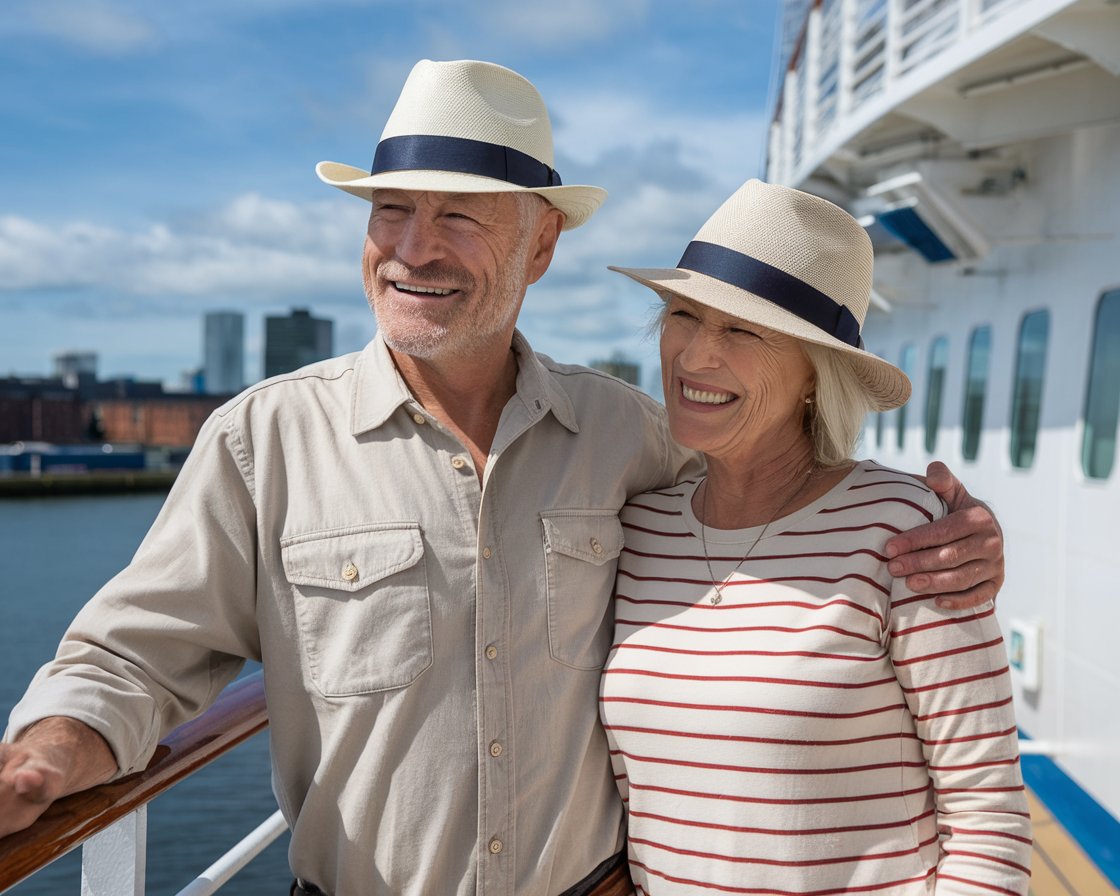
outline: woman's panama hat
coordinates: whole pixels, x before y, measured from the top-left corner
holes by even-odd
[[[910,380],[900,369],[864,349],[860,332],[869,306],[872,285],[873,249],[866,232],[851,215],[834,204],[809,193],[752,179],[739,188],[703,225],[674,269],[611,268],[661,293],[673,293],[750,322],[841,353],[879,411],[904,405],[911,392]]]
[[[370,172],[341,163],[322,161],[315,168],[321,181],[368,200],[375,188],[451,192],[532,192],[542,196],[566,214],[565,230],[584,223],[604,201],[607,191],[593,186],[563,186],[554,166],[551,124],[543,99],[531,82],[511,70],[495,64],[469,60],[445,62],[420,61],[412,69],[383,131]]]

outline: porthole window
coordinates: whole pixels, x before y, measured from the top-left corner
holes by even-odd
[[[991,326],[984,325],[974,329],[969,339],[964,389],[962,420],[962,455],[967,460],[975,460],[978,454],[983,422],[983,414],[988,382],[992,334]]]
[[[1041,414],[1041,405],[1049,329],[1049,311],[1039,310],[1025,315],[1020,326],[1013,388],[1010,427],[1011,431],[1010,452],[1012,465],[1018,468],[1030,468],[1034,459]]]
[[[911,342],[902,347],[899,367],[906,374],[908,378],[912,378],[916,355],[916,348]],[[896,424],[896,445],[899,451],[903,450],[905,443],[905,437],[907,422],[907,404],[903,404],[897,411]]]
[[[1110,475],[1114,462],[1116,445],[1118,417],[1120,413],[1120,290],[1113,290],[1102,295],[1098,305],[1094,326],[1088,383],[1085,397],[1082,454],[1082,469],[1087,478],[1104,479]]]
[[[940,422],[944,384],[948,362],[948,339],[942,336],[934,339],[931,344],[928,371],[925,416],[925,449],[927,453],[934,453]]]

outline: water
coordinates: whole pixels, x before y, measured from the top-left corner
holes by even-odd
[[[91,595],[129,561],[162,504],[163,495],[131,495],[106,497],[0,500],[0,720],[3,724],[36,669],[51,658],[70,619]],[[147,896],[172,896],[276,809],[270,785],[267,737],[259,734],[148,805]],[[290,879],[286,856],[288,838],[286,833],[237,875],[225,890],[243,896],[279,896],[287,893]],[[80,850],[76,850],[8,892],[14,896],[63,896],[80,893]]]

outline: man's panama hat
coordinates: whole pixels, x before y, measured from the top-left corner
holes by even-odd
[[[494,64],[469,60],[445,62],[420,61],[412,69],[383,131],[370,172],[340,163],[324,161],[315,166],[321,181],[368,200],[375,188],[449,192],[532,192],[542,196],[566,214],[565,230],[584,223],[604,201],[607,191],[593,186],[564,186],[555,168],[550,120],[542,97],[530,82],[512,70]]]

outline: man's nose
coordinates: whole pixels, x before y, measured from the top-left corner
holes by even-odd
[[[395,248],[397,257],[411,267],[417,267],[443,256],[443,251],[437,228],[432,220],[413,213],[401,226]]]

